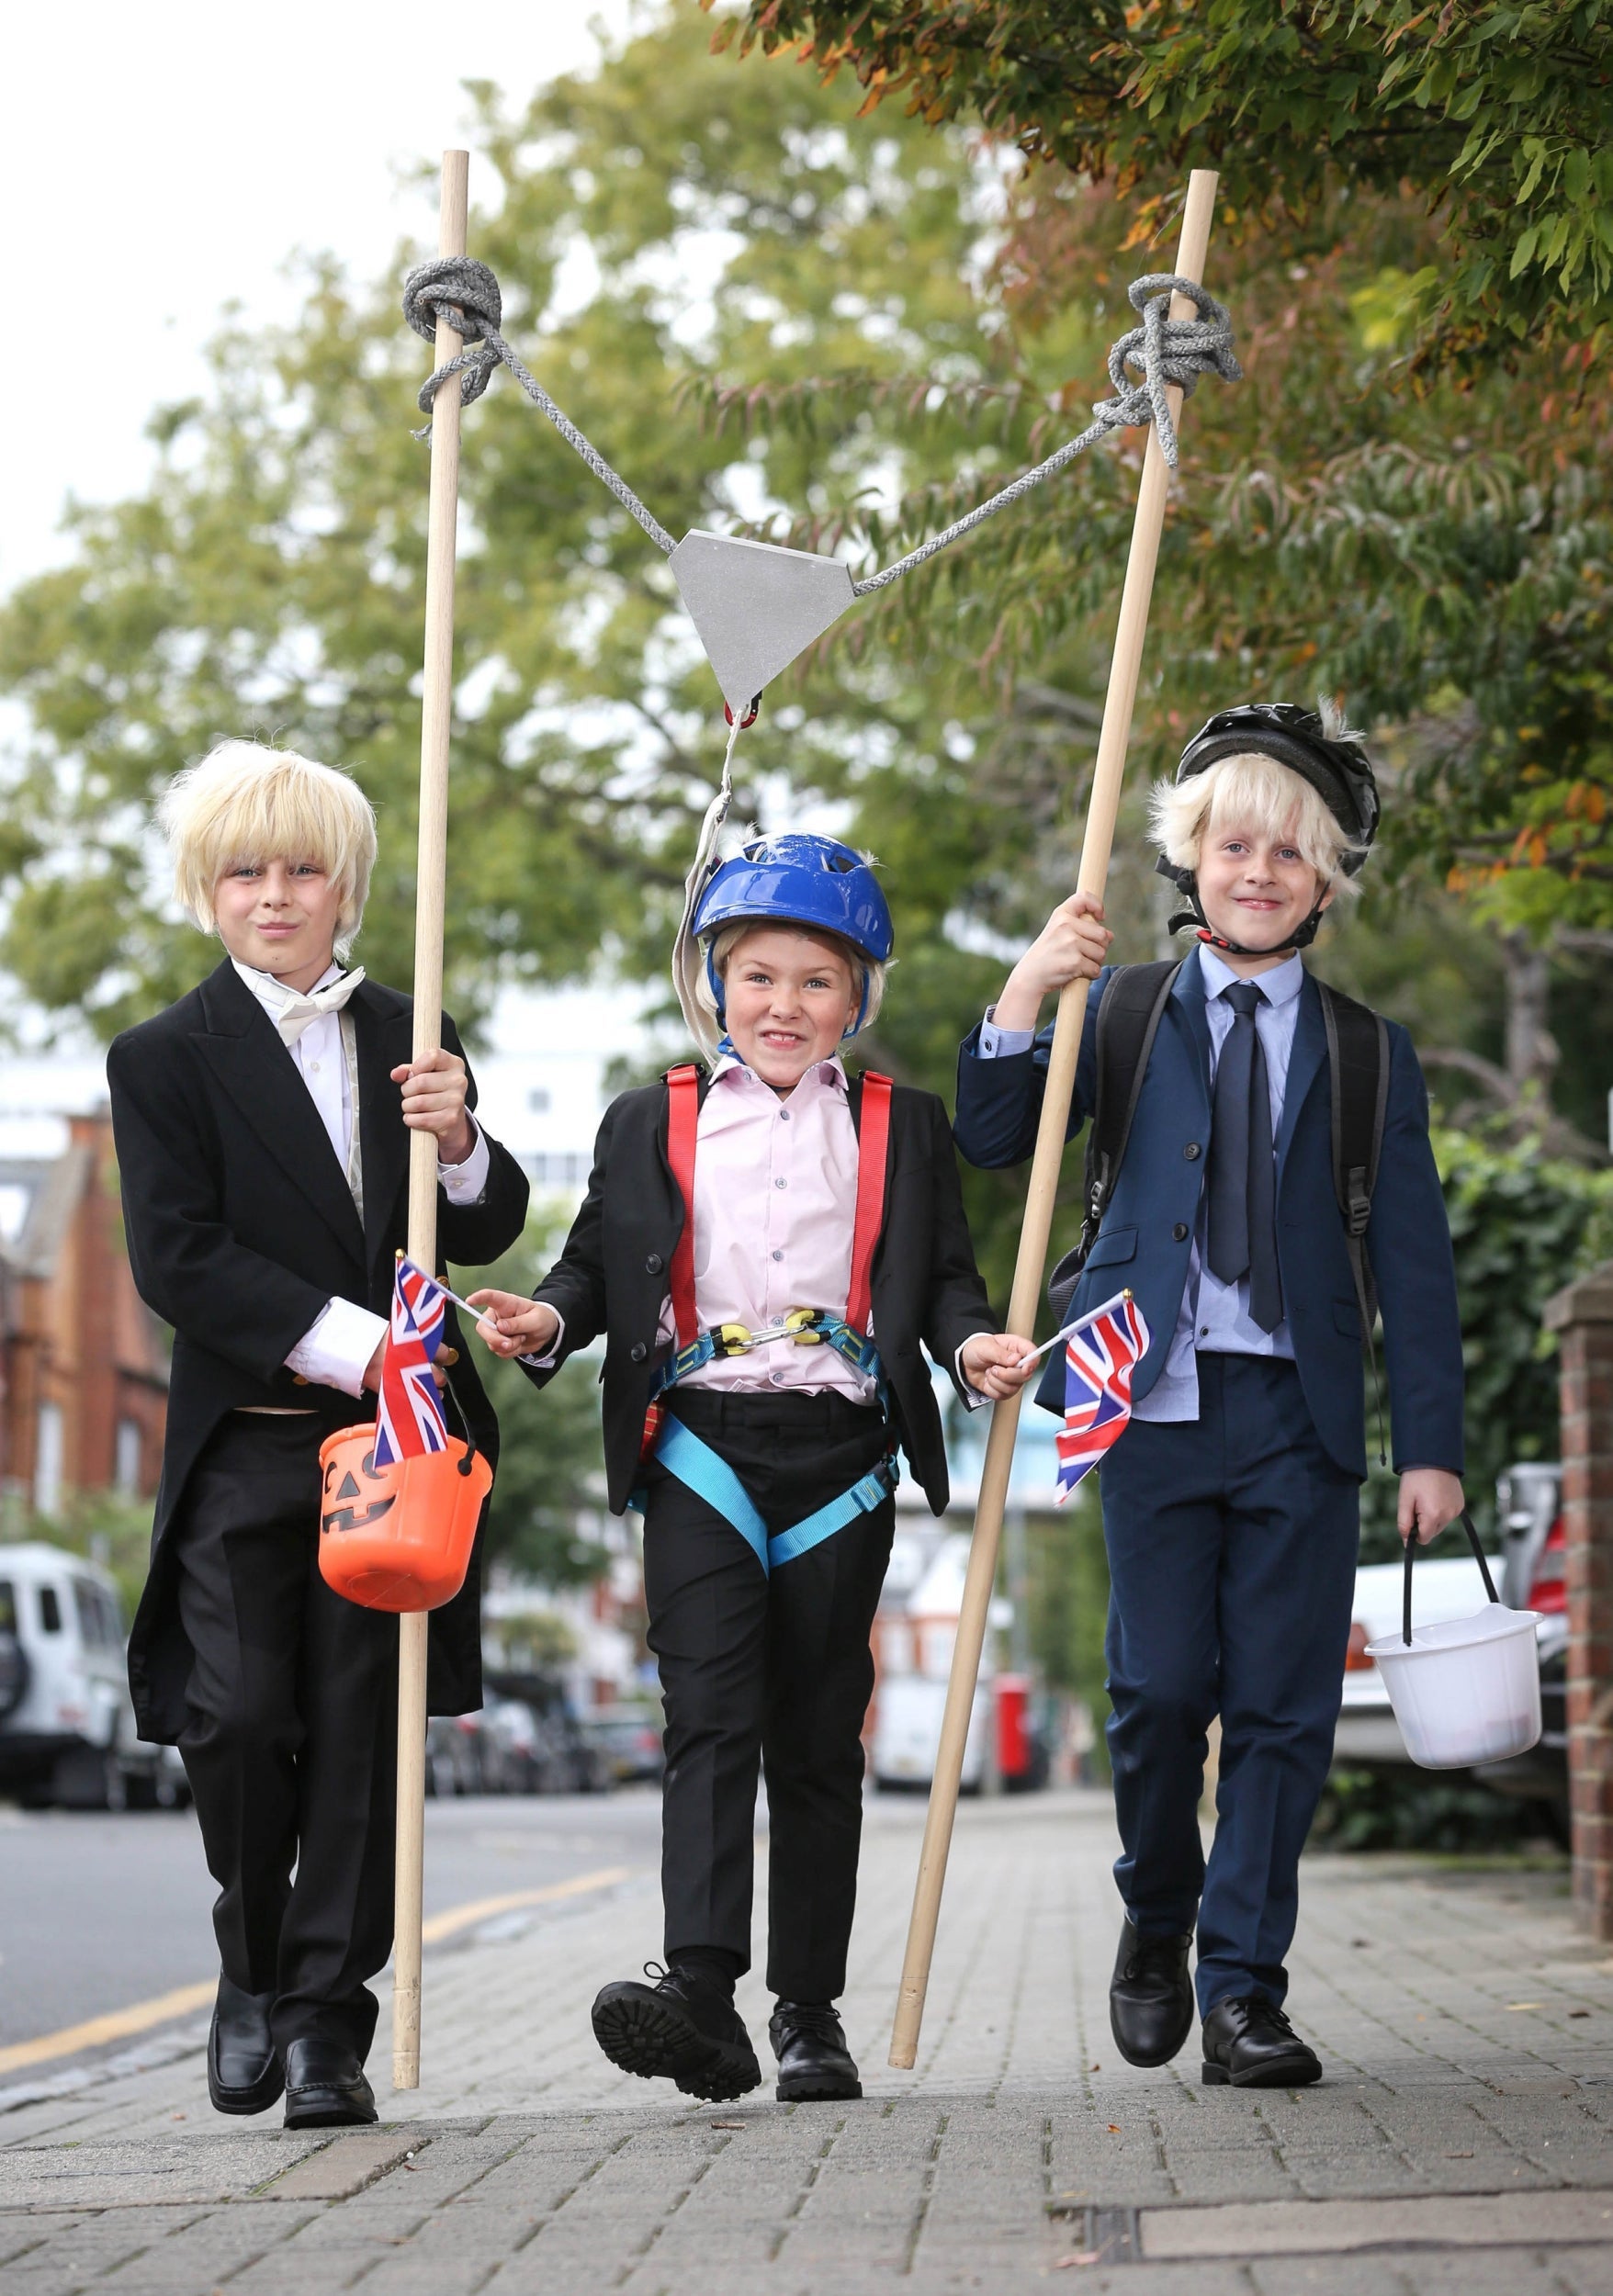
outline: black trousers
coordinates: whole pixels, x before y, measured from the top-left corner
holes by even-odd
[[[659,1660],[666,1713],[662,1874],[667,1961],[687,1948],[722,1948],[750,1966],[754,1817],[760,1762],[764,1763],[771,1818],[767,1984],[782,1998],[825,2003],[841,1993],[855,1898],[864,1765],[860,1735],[874,1678],[869,1637],[893,1542],[894,1503],[889,1500],[768,1576],[738,1530],[653,1461],[646,1477],[645,1566],[649,1643]],[[888,1443],[883,1414],[837,1395],[726,1395],[693,1390],[673,1399],[675,1414],[730,1464],[775,1535],[837,1496],[878,1463]]]
[[[385,1964],[392,1939],[398,1626],[392,1615],[365,1610],[330,1591],[318,1572],[320,1420],[234,1413],[216,1432],[192,1474],[175,1528],[179,1614],[194,1655],[180,1750],[190,1780],[209,1870],[220,1886],[213,1919],[224,1974],[249,1992],[276,1994],[272,2025],[278,2045],[315,2033],[368,2052],[378,2007],[365,1982]]]

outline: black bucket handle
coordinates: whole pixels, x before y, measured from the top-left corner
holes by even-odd
[[[1413,1574],[1414,1561],[1419,1543],[1415,1531],[1405,1542],[1403,1615],[1403,1641],[1409,1647],[1412,1643]],[[1459,1517],[1481,1571],[1488,1600],[1493,1604],[1500,1604],[1486,1558],[1470,1512],[1464,1508]]]

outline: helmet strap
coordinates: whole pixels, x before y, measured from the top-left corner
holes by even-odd
[[[1172,934],[1184,929],[1193,929],[1201,942],[1227,954],[1244,957],[1271,956],[1294,952],[1308,947],[1314,940],[1324,915],[1324,905],[1319,903],[1287,940],[1270,949],[1253,949],[1217,933],[1207,918],[1199,895],[1195,872],[1172,865],[1162,856],[1156,865],[1156,872],[1170,880],[1186,897],[1190,906],[1170,917],[1167,929]]]

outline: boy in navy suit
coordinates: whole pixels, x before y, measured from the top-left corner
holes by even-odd
[[[1321,996],[1298,956],[1334,900],[1353,891],[1379,813],[1370,766],[1358,742],[1316,715],[1287,705],[1246,705],[1213,717],[1153,799],[1161,867],[1188,895],[1199,942],[1175,976],[1150,1052],[1124,1158],[1067,1312],[1073,1317],[1127,1285],[1141,1303],[1152,1339],[1134,1379],[1132,1424],[1105,1459],[1100,1479],[1111,1574],[1109,1737],[1122,1852],[1115,1870],[1126,1913],[1110,2000],[1115,2041],[1130,2063],[1158,2065],[1177,2054],[1193,2022],[1188,1959],[1196,1927],[1205,2081],[1287,2088],[1320,2078],[1321,2064],[1283,2015],[1300,1857],[1330,1761],[1350,1619],[1365,1454],[1361,1315],[1334,1181],[1330,1075]],[[1462,1363],[1452,1256],[1418,1063],[1405,1031],[1391,1023],[1382,1153],[1365,1244],[1382,1310],[1403,1537],[1429,1540],[1462,1510]],[[1098,1016],[1111,977],[1101,903],[1082,894],[1059,906],[961,1053],[955,1133],[964,1156],[980,1167],[1021,1162],[1032,1147],[1052,1030],[1035,1034],[1043,1000],[1078,975],[1092,979],[1069,1129],[1077,1131],[1095,1106]],[[1206,1869],[1197,1823],[1210,1719],[1222,1725],[1215,1840]]]

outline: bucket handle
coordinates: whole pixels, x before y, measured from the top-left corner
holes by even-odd
[[[1405,1542],[1403,1615],[1403,1640],[1406,1646],[1412,1645],[1413,1574],[1414,1559],[1419,1544],[1415,1533]],[[1481,1571],[1488,1600],[1493,1604],[1499,1604],[1499,1599],[1482,1545],[1470,1512],[1464,1508],[1459,1517]]]
[[[443,1384],[454,1406],[463,1429],[466,1446],[465,1454],[457,1464],[459,1476],[466,1477],[470,1474],[479,1449],[472,1426],[445,1365]]]

